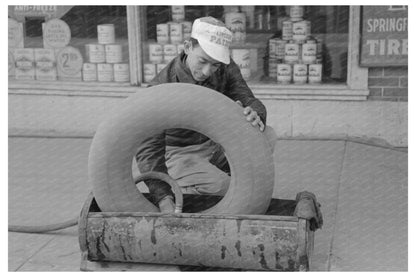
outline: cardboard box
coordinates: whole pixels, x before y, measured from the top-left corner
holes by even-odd
[[[34,52],[33,48],[16,48],[18,49],[14,49],[14,58],[16,66],[15,71],[15,73],[16,79],[21,80],[34,80],[35,78],[34,56]]]
[[[36,65],[35,71],[36,79],[39,80],[45,80],[52,81],[57,79],[57,75],[56,62],[55,53],[54,49],[35,48],[34,52],[35,56],[35,67]]]

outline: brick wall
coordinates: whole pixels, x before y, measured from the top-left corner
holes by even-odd
[[[408,67],[375,67],[373,68],[369,68],[369,72],[368,85],[370,93],[368,99],[371,100],[399,101],[408,101]]]

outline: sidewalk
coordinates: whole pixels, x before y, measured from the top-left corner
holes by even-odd
[[[353,142],[339,141],[316,141],[282,140],[277,143],[275,154],[276,182],[273,197],[284,199],[294,199],[298,191],[307,190],[315,193],[322,206],[324,221],[324,228],[315,232],[315,243],[312,270],[327,271],[407,271],[407,153]],[[90,189],[87,182],[87,164],[90,139],[44,138],[9,138],[9,224],[18,225],[39,225],[59,222],[77,217]],[[67,229],[48,234],[33,234],[9,233],[9,271],[79,271],[81,255],[78,244],[78,231],[75,226]],[[156,267],[143,266],[143,271],[154,269]]]

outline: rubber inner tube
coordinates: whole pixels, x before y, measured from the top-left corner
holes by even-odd
[[[200,86],[181,83],[170,83],[154,86],[138,92],[124,100],[113,114],[109,115],[98,127],[90,148],[88,167],[89,181],[93,189],[93,193],[98,205],[102,211],[127,212],[159,212],[158,208],[145,198],[136,187],[132,175],[132,160],[141,142],[148,137],[159,134],[165,129],[174,128],[181,128],[193,130],[202,133],[223,146],[231,169],[231,182],[228,190],[223,199],[214,206],[200,213],[225,214],[262,214],[266,211],[271,199],[274,185],[274,168],[272,154],[264,134],[247,122],[240,106],[229,98],[219,92]]]

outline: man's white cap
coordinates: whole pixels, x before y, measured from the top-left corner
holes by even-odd
[[[201,48],[205,51],[207,55],[216,60],[225,64],[230,64],[230,52],[229,47],[231,43],[232,39],[232,32],[227,29],[224,23],[212,17],[203,17],[195,20],[192,27],[191,37],[197,39]]]

